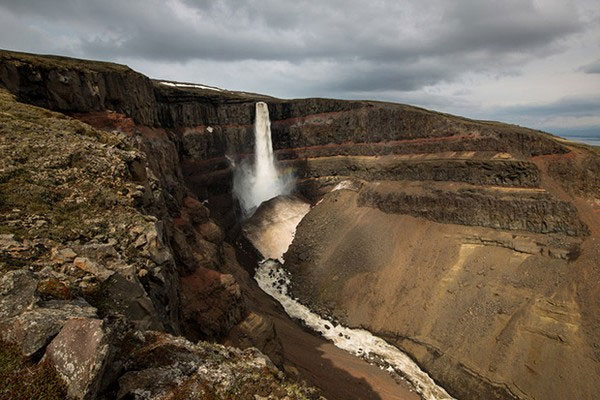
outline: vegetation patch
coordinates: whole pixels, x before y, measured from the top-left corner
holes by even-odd
[[[57,374],[54,368],[45,362],[41,362],[36,364],[21,356],[20,350],[16,346],[0,341],[0,400],[63,400],[67,398],[66,387]]]

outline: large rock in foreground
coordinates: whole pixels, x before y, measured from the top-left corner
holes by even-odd
[[[75,399],[96,399],[101,391],[111,382],[109,374],[121,372],[112,370],[117,355],[119,339],[122,340],[126,330],[119,323],[113,324],[103,320],[87,318],[73,318],[68,321],[46,349],[44,360],[54,366],[60,376],[67,384],[68,395]]]
[[[155,332],[147,332],[140,347],[132,353],[132,357],[125,367],[130,370],[120,378],[117,399],[179,399],[192,400],[202,398],[222,398],[246,400],[267,399],[320,399],[318,392],[304,386],[288,382],[268,358],[255,349],[241,350],[204,342],[193,344],[185,339]]]

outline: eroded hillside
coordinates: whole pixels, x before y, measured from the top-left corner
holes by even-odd
[[[597,168],[598,157],[596,149],[562,143],[567,153],[529,157],[503,153],[491,157],[529,164],[529,169],[513,170],[512,180],[473,181],[482,171],[466,176],[448,169],[438,173],[447,177],[446,181],[417,176],[408,181],[405,174],[365,177],[363,172],[344,174],[354,183],[326,195],[301,222],[290,250],[286,254],[286,267],[293,273],[295,294],[313,307],[350,325],[364,327],[404,349],[459,398],[537,398],[542,399],[593,398],[598,390],[596,377],[599,373],[597,299],[599,294],[600,212],[597,179],[590,177]],[[474,155],[455,153],[450,157],[471,159]],[[427,157],[440,158],[436,155],[415,155],[428,164]],[[496,171],[506,170],[506,165],[496,164]]]

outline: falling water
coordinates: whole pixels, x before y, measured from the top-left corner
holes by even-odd
[[[265,102],[259,102],[255,105],[256,113],[254,128],[255,143],[254,162],[250,166],[246,161],[235,166],[233,193],[239,201],[243,212],[246,217],[250,216],[261,203],[279,195],[290,193],[293,186],[293,178],[288,174],[282,175],[276,165],[272,147],[271,130],[268,107]]]
[[[254,198],[259,204],[280,194],[279,185],[278,172],[275,166],[273,154],[270,122],[267,104],[263,102],[256,103],[255,136],[255,172],[256,180],[253,189]]]

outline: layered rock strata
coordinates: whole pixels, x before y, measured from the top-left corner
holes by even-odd
[[[0,182],[6,195],[2,200],[2,277],[27,293],[23,304],[4,288],[1,314],[4,340],[23,342],[23,352],[39,358],[68,319],[55,310],[71,307],[69,317],[102,319],[118,313],[139,333],[136,350],[156,340],[148,330],[183,334],[192,339],[226,340],[239,346],[259,346],[276,362],[286,363],[276,330],[259,308],[264,306],[224,239],[235,235],[236,206],[231,197],[232,162],[250,156],[253,144],[254,102],[268,102],[275,152],[282,165],[296,171],[299,190],[317,205],[303,220],[285,262],[294,272],[296,293],[305,302],[352,325],[365,327],[404,349],[452,393],[465,398],[587,398],[597,392],[599,318],[597,313],[599,212],[598,150],[522,127],[486,121],[475,121],[404,105],[377,102],[322,99],[283,100],[255,94],[160,83],[120,65],[2,51],[0,55],[0,85],[20,101],[63,113],[57,114],[16,103],[2,91],[3,162]],[[192,372],[172,369],[169,362],[135,369],[144,372],[119,382],[124,397],[147,385],[159,397],[165,394],[164,376],[193,377]],[[22,327],[39,320],[53,322],[25,335]],[[92,383],[88,387],[118,393],[118,386]],[[119,360],[123,368],[106,376],[121,375],[134,360]],[[290,332],[287,324],[275,319],[275,325]],[[212,383],[192,381],[193,388]]]

